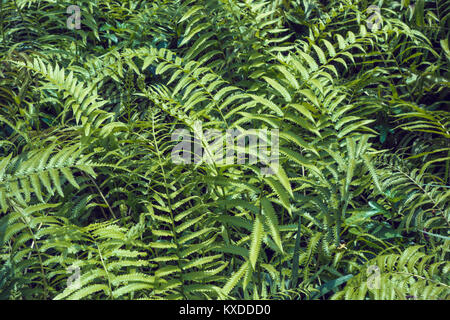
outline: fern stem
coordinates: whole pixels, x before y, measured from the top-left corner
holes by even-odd
[[[91,181],[95,186],[103,200],[107,206],[111,214],[114,219],[118,219],[117,218],[114,213],[112,209],[102,192],[98,185],[96,183],[94,179],[90,176],[89,177]]]
[[[103,259],[103,257],[101,253],[101,251],[97,243],[94,241],[96,245],[100,258],[102,265],[106,273],[107,277],[108,285],[110,293],[110,299],[113,299],[113,295],[109,273]]]
[[[43,295],[44,297],[44,301],[47,297],[48,289],[48,285],[45,271],[42,258],[39,250],[39,246],[36,237],[28,223],[28,219],[27,221],[26,216],[21,207],[14,203],[13,206],[15,209],[19,211],[22,216],[22,220],[26,225],[33,239],[33,243],[35,244],[35,250],[37,254],[41,271],[43,281],[44,289]]]
[[[428,281],[436,284],[441,285],[445,287],[450,288],[450,285],[448,285],[439,281],[432,279],[427,278],[416,274],[405,272],[392,272],[393,274],[406,275],[412,277],[416,277],[422,280]]]
[[[292,269],[291,284],[291,288],[294,289],[297,285],[298,278],[299,260],[300,249],[301,237],[301,216],[299,212],[298,217],[298,226],[296,235],[296,239],[294,248],[293,261]]]
[[[409,175],[407,173],[397,169],[398,171],[404,175],[409,179],[416,185],[417,185],[422,192],[434,203],[434,205],[435,207],[437,203],[436,202],[430,194],[417,182]],[[449,221],[446,217],[444,211],[443,213],[442,209],[438,209],[446,223],[450,226],[450,222]]]
[[[152,124],[152,135],[156,150],[156,153],[158,157],[158,163],[161,169],[162,176],[164,181],[164,187],[167,199],[169,209],[170,217],[171,224],[170,225],[176,247],[177,265],[180,270],[181,276],[181,282],[183,282],[183,269],[179,261],[182,259],[180,252],[180,245],[177,236],[173,211],[170,194],[167,185],[168,185],[164,168],[163,164],[162,166],[161,154],[158,143],[156,140],[155,126],[154,121],[154,117],[153,115]],[[185,300],[189,300],[185,293],[183,283],[182,283],[180,291]]]

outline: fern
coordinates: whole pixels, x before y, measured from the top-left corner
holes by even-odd
[[[74,1],[81,8],[82,29],[67,29],[66,4],[60,1],[15,1],[0,3],[0,298],[7,299],[448,299],[449,158],[448,79],[448,1],[419,1],[413,9],[406,0],[379,3],[382,20],[376,29],[368,25],[371,13],[365,1],[220,1],[216,0],[96,1]],[[191,149],[182,151],[191,161],[172,161],[180,137]],[[372,270],[380,269],[380,289],[373,290],[366,270]],[[262,147],[250,146],[256,139]]]

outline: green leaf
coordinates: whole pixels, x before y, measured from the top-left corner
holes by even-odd
[[[246,261],[246,262],[242,264],[240,268],[235,272],[233,274],[222,289],[222,292],[226,295],[228,295],[231,291],[237,284],[244,275],[244,274],[249,266],[249,261]]]
[[[260,251],[261,250],[262,240],[264,233],[263,225],[260,219],[259,215],[257,215],[254,222],[252,235],[251,236],[251,242],[249,255],[249,259],[252,266],[253,270],[255,270]]]
[[[287,102],[291,102],[292,100],[292,99],[288,91],[275,80],[272,79],[267,77],[263,77],[263,79],[267,82],[276,90],[282,95]]]
[[[76,292],[67,298],[69,300],[79,300],[84,298],[90,295],[100,291],[104,291],[105,293],[109,292],[109,289],[107,285],[101,284],[95,284],[88,286],[81,289]],[[57,295],[57,297],[55,297],[55,300],[59,300]]]
[[[343,284],[352,278],[353,276],[352,274],[348,274],[333,280],[331,280],[318,287],[319,292],[312,295],[311,299],[318,299],[332,290]]]
[[[283,116],[283,112],[277,105],[270,101],[264,98],[257,95],[250,94],[251,97],[256,101],[266,106],[280,116]]]
[[[282,243],[279,231],[279,228],[278,219],[275,213],[275,211],[270,201],[265,197],[261,199],[262,211],[265,218],[266,223],[269,227],[272,238],[282,253],[284,252],[283,249]]]

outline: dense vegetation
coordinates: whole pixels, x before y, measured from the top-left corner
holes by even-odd
[[[328,1],[306,0],[126,0],[118,1],[0,0],[0,299],[448,299],[450,295],[449,259],[450,177],[449,46],[450,0],[385,1],[339,0]],[[205,130],[256,129],[279,130],[279,166],[270,174],[264,174],[260,163],[206,161],[187,164],[173,161],[171,155],[179,140],[172,138],[178,128],[198,133],[200,122]],[[81,11],[81,28],[70,28],[68,6],[77,4]],[[199,135],[194,142],[207,148],[211,137]],[[378,6],[381,19],[373,19],[376,12],[371,5]]]

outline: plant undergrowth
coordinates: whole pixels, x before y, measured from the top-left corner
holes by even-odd
[[[0,0],[0,299],[448,299],[450,295],[449,262],[450,176],[449,50],[450,6],[449,0],[389,1],[336,0],[332,1],[302,0],[177,0],[71,1],[81,9],[81,29],[68,29],[66,1]],[[200,161],[180,164],[172,160],[178,128],[198,133],[198,122],[207,130],[278,130],[278,166],[270,175],[257,163]],[[377,28],[369,28],[370,5],[379,5],[381,19]],[[67,285],[76,268],[79,274],[78,285]],[[201,146],[210,146],[211,137],[201,136]]]

